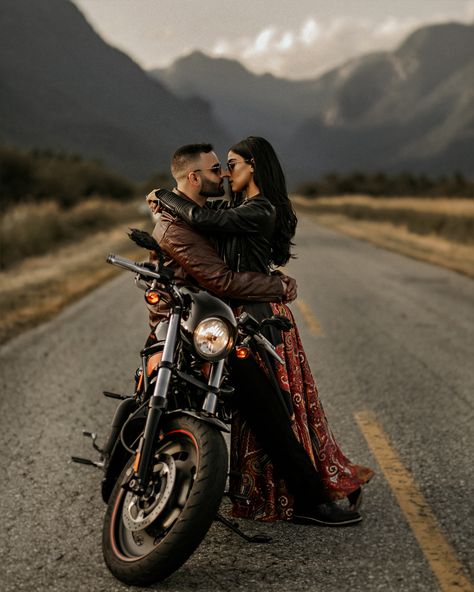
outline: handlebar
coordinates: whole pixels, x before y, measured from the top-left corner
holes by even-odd
[[[281,317],[274,317],[267,319],[260,324],[248,313],[242,313],[238,319],[239,324],[245,331],[250,339],[254,339],[257,344],[264,349],[282,365],[284,362],[277,352],[273,344],[260,333],[261,328],[265,325],[274,325],[281,330],[287,330],[292,326],[288,319]],[[136,273],[143,277],[151,278],[161,282],[165,281],[169,282],[170,278],[153,271],[145,264],[140,264],[113,254],[109,254],[106,259],[107,263],[117,266]]]
[[[281,364],[284,364],[284,360],[280,356],[271,342],[261,334],[257,333],[251,337],[256,341],[258,345],[262,347],[273,357]]]
[[[261,332],[264,327],[271,325],[280,330],[287,331],[292,327],[291,321],[285,317],[276,315],[268,318],[259,323],[253,316],[246,312],[243,312],[237,319],[239,327],[244,334],[247,335],[245,341],[253,339],[258,346],[264,349],[281,364],[285,362],[279,355],[273,345]]]
[[[163,282],[164,279],[169,279],[164,277],[158,273],[151,270],[144,264],[140,264],[113,254],[109,254],[106,259],[107,263],[135,272],[142,276],[154,279]]]

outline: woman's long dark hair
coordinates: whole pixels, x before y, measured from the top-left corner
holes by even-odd
[[[252,163],[254,167],[254,180],[259,190],[276,208],[276,223],[272,241],[272,262],[277,266],[285,265],[292,256],[291,252],[292,240],[296,231],[297,218],[288,195],[284,173],[278,158],[272,146],[265,138],[251,136],[234,145],[229,149]]]

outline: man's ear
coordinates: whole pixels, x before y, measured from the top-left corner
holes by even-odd
[[[187,179],[191,186],[195,187],[199,187],[200,183],[200,177],[194,172],[189,172],[188,175]]]

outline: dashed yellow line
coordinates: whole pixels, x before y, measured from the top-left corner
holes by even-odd
[[[464,573],[462,566],[456,557],[454,551],[445,538],[434,515],[412,477],[402,464],[397,454],[391,446],[387,437],[377,421],[375,414],[368,411],[355,413],[356,420],[395,495],[400,506],[443,592],[474,592],[474,587]]]
[[[324,332],[316,317],[308,305],[301,299],[297,299],[295,302],[307,325],[311,333],[315,335],[324,335]]]

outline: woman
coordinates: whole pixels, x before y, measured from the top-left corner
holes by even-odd
[[[229,150],[227,164],[233,197],[230,207],[218,201],[203,208],[176,194],[160,195],[163,208],[202,230],[212,232],[218,239],[221,253],[228,266],[235,271],[258,271],[266,273],[289,262],[297,220],[287,193],[284,173],[271,144],[262,137],[250,137],[236,144]],[[342,453],[328,425],[291,311],[285,304],[277,303],[244,304],[243,308],[259,320],[275,314],[290,318],[294,329],[283,334],[275,330],[267,333],[284,362],[283,366],[262,356],[258,362],[273,382],[276,396],[283,396],[294,431],[323,480],[329,496],[334,500],[347,497],[355,510],[361,502],[361,486],[372,478],[373,472],[368,468],[352,464]],[[230,484],[234,516],[264,520],[292,519],[293,500],[284,482],[275,472],[269,458],[262,449],[245,419],[237,411],[233,416],[231,447],[231,477]]]

